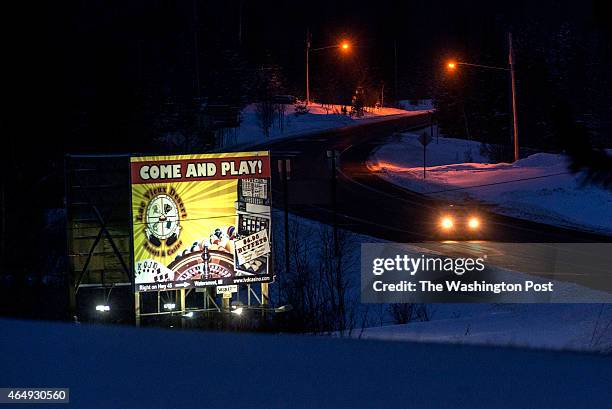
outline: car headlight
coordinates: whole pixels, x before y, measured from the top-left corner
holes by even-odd
[[[452,218],[448,216],[446,216],[441,219],[440,225],[442,229],[447,230],[453,228],[454,224],[454,222]]]
[[[480,221],[479,219],[475,217],[471,217],[468,222],[468,227],[473,230],[475,230],[479,228],[480,226]]]

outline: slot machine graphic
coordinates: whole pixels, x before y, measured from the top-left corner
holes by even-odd
[[[250,178],[248,179],[239,179],[238,182],[236,207],[237,225],[237,229],[238,237],[242,238],[258,232],[265,229],[269,238],[270,236],[271,192],[269,179]],[[258,257],[258,258],[242,265],[236,265],[236,275],[254,275],[267,274],[269,266],[270,259],[269,255]]]

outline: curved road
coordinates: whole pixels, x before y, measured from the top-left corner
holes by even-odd
[[[260,144],[255,148],[271,150],[274,181],[274,206],[282,209],[284,202],[283,188],[277,165],[277,159],[291,158],[291,171],[288,186],[289,208],[291,213],[329,224],[333,224],[332,177],[331,161],[328,157],[328,150],[338,151],[336,193],[336,221],[339,226],[354,232],[392,241],[405,243],[435,240],[437,208],[442,204],[439,200],[405,190],[386,181],[367,168],[365,163],[372,150],[389,139],[395,131],[420,129],[429,125],[430,116],[427,112],[362,125],[342,128],[304,137],[300,137]],[[582,232],[504,216],[481,210],[487,227],[482,239],[506,242],[612,242],[612,237]]]

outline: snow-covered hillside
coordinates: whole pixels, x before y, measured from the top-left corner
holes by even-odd
[[[428,407],[443,408],[552,408],[605,407],[612,399],[612,367],[609,357],[599,355],[466,346],[383,342],[320,337],[179,331],[108,326],[92,326],[43,322],[25,322],[0,320],[0,384],[4,387],[70,387],[70,408],[106,408],[384,408]]]
[[[608,353],[612,353],[612,305],[608,304],[476,304],[470,305],[437,304],[429,306],[431,321],[415,322],[403,325],[388,325],[366,328],[360,336],[366,339],[488,345],[569,350],[598,351]]]
[[[480,152],[480,143],[452,138],[436,138],[428,145],[426,154],[427,176],[423,181],[423,149],[415,134],[403,134],[401,138],[378,149],[369,160],[368,166],[389,181],[414,191],[452,199],[468,197],[497,205],[495,211],[511,216],[553,224],[612,234],[612,192],[596,186],[583,185],[581,175],[573,175],[567,170],[566,158],[562,155],[543,153],[535,154],[511,164],[505,163],[490,164]]]
[[[388,119],[400,115],[418,115],[423,111],[415,111],[409,112],[401,109],[389,108],[368,109],[362,117],[352,117],[341,114],[342,105],[312,103],[308,108],[308,113],[296,115],[293,105],[285,105],[284,124],[282,130],[278,125],[277,121],[270,129],[270,133],[267,138],[264,134],[257,113],[257,108],[255,104],[248,105],[241,113],[241,123],[240,127],[230,131],[219,140],[223,148],[245,147],[251,144],[264,142],[268,140],[296,136],[300,136],[341,127]]]
[[[341,231],[345,277],[347,309],[353,314],[356,327],[352,329],[351,336],[358,337],[409,341],[444,342],[490,345],[515,346],[587,351],[612,351],[612,304],[432,304],[425,306],[429,321],[395,325],[388,304],[360,304],[360,260],[362,243],[375,243],[383,241],[368,236]],[[323,242],[309,239],[329,235],[329,227],[322,224],[292,215],[290,219],[290,228],[292,232],[299,226],[300,237],[308,238],[299,242],[301,247],[308,248],[308,258],[301,262],[309,262],[316,271],[325,251]],[[609,302],[610,295],[572,283],[553,280],[556,289],[563,299],[593,302]],[[540,278],[506,270],[494,270],[496,281],[510,282],[528,279],[539,280]],[[284,262],[282,225],[277,222],[274,243],[280,265]],[[275,285],[271,287],[272,299],[276,299],[278,287]],[[499,302],[507,298],[500,294]]]

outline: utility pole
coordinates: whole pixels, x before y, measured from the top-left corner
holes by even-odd
[[[284,239],[285,273],[288,277],[290,267],[289,248],[289,202],[288,181],[290,178],[291,167],[290,169],[290,159],[280,159],[278,163],[279,165],[279,169],[283,182],[283,192],[284,200],[283,198],[284,212]],[[279,284],[279,302],[280,304],[281,291],[281,287]]]
[[[397,103],[398,100],[398,72],[397,59],[398,55],[397,50],[397,40],[394,40],[394,91],[395,93],[394,98]]]
[[[334,243],[334,255],[337,257],[339,254],[338,233],[337,212],[337,177],[336,158],[337,152],[334,150],[328,150],[327,155],[331,160],[331,190],[332,212],[333,239]]]
[[[511,107],[513,119],[513,132],[512,139],[514,154],[514,161],[519,160],[518,124],[517,115],[516,88],[515,67],[512,33],[508,32],[508,67],[502,67],[462,62],[449,61],[447,64],[447,68],[451,71],[456,70],[458,66],[467,66],[486,69],[505,71],[510,73],[511,97]],[[469,139],[469,131],[467,123],[467,117],[465,113],[465,104],[463,104],[463,111],[466,127],[466,131]]]
[[[5,271],[4,268],[5,261],[7,256],[6,251],[6,195],[6,185],[5,181],[2,181],[1,191],[0,196],[1,207],[0,224],[1,224],[0,229],[1,229],[0,236],[0,258],[1,256],[0,265],[0,271]],[[2,178],[4,178],[5,173],[3,172]]]
[[[306,45],[305,49],[306,65],[305,69],[306,81],[306,105],[309,105],[310,101],[310,95],[309,72],[309,60],[310,52],[313,52],[331,49],[339,49],[343,51],[348,51],[352,46],[346,41],[344,41],[340,44],[334,44],[326,46],[314,48],[311,47],[311,36],[309,31],[307,28],[306,35]]]
[[[426,177],[426,145],[423,145],[423,179],[427,178]]]
[[[519,160],[518,128],[517,120],[516,99],[516,83],[515,79],[514,58],[513,45],[512,38],[512,34],[511,32],[508,33],[509,53],[509,64],[511,80],[512,107],[513,117],[513,134],[514,156],[514,162]]]
[[[432,112],[429,116],[430,124],[430,140],[433,139],[433,133],[434,135],[433,128],[433,114]],[[437,141],[436,142],[437,144]]]
[[[309,57],[311,42],[309,30],[307,28],[306,35],[306,105],[309,105],[310,101],[309,82]]]
[[[243,0],[239,0],[239,12],[238,31],[238,46],[241,47],[242,45],[242,37],[243,27],[242,18],[243,4]]]

